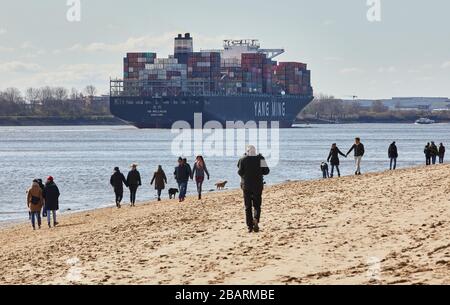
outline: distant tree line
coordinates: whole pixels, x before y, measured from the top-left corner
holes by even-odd
[[[78,117],[98,115],[109,115],[109,108],[108,99],[96,97],[97,90],[94,86],[90,85],[81,91],[74,88],[70,90],[63,87],[53,87],[29,88],[22,92],[16,88],[8,88],[4,91],[0,91],[0,117],[15,116],[63,117]]]
[[[363,107],[356,101],[350,102],[335,98],[334,96],[321,94],[315,97],[315,98],[303,111],[300,116],[300,118],[307,119],[313,119],[327,121],[356,121],[360,120],[367,121],[375,120],[396,121],[411,121],[423,116],[428,117],[432,117],[443,120],[450,120],[450,113],[433,114],[429,111],[423,110],[410,110],[402,109],[392,110],[380,101],[374,101],[370,107]]]

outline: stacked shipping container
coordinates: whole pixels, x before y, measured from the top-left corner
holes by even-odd
[[[156,58],[156,53],[152,53],[146,52],[148,53],[127,53],[127,57],[124,60],[124,79],[132,79],[136,80],[139,79],[139,71],[144,70],[146,64],[152,64]]]
[[[215,84],[220,80],[221,74],[221,56],[219,52],[194,52],[189,55],[187,69],[187,74],[189,79],[197,80],[207,82],[205,85],[207,91],[212,91],[216,90]]]
[[[261,94],[278,94],[282,91],[293,95],[313,93],[310,83],[311,76],[306,64],[295,62],[281,62],[277,65],[277,61],[273,61],[264,53],[259,52],[236,54],[241,57],[221,58],[221,52],[192,52],[192,37],[186,33],[185,37],[180,35],[175,40],[175,55],[165,58],[157,58],[156,53],[128,53],[124,61],[124,79],[141,81],[147,83],[147,88],[143,89],[152,93],[179,94],[186,92],[189,81],[196,84],[201,84],[203,91],[210,92],[218,91],[228,94],[252,93]]]
[[[303,63],[295,62],[280,62],[275,71],[275,79],[282,89],[288,94],[296,95],[301,94],[307,94],[312,91],[310,83],[310,70],[307,70],[307,65]]]

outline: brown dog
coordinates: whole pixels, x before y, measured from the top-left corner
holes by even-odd
[[[217,187],[217,190],[223,190],[228,182],[226,181],[221,181],[223,182],[219,182],[214,185]]]

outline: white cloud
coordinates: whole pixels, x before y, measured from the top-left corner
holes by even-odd
[[[149,51],[155,49],[161,49],[173,45],[173,39],[176,35],[173,33],[167,33],[159,37],[153,36],[149,36],[131,37],[125,41],[116,43],[94,42],[86,45],[80,44],[76,44],[69,48],[68,51],[95,52],[121,52],[123,53],[137,51]]]
[[[424,76],[417,79],[417,80],[421,82],[426,82],[434,80],[435,79],[431,76]]]
[[[3,35],[7,33],[7,30],[4,28],[0,28],[0,35]]]
[[[397,71],[396,67],[392,66],[388,67],[380,67],[378,70],[379,73],[393,73],[397,72]]]
[[[158,36],[152,36],[148,35],[136,37],[130,37],[125,41],[114,43],[95,42],[88,44],[76,44],[66,50],[68,51],[79,52],[114,52],[121,53],[141,51],[154,51],[163,54],[158,56],[161,57],[170,53],[173,53],[173,41],[177,34],[182,32],[168,32]],[[210,37],[201,35],[193,34],[194,40],[194,44],[201,47],[202,49],[213,48],[217,48],[221,47],[221,42],[228,37],[224,36],[220,36]]]
[[[323,25],[326,26],[330,26],[335,24],[335,21],[333,20],[325,20],[324,22],[323,20]]]
[[[10,52],[14,51],[14,48],[8,47],[0,46],[0,52]]]
[[[339,57],[331,56],[327,57],[325,57],[324,60],[328,62],[335,62],[342,61],[343,59]]]
[[[450,68],[450,61],[446,61],[448,62],[444,62],[442,65],[442,68],[446,69],[444,68]]]
[[[62,65],[52,69],[42,69],[26,76],[22,77],[16,77],[13,79],[4,81],[1,86],[10,87],[20,87],[19,89],[24,90],[29,87],[58,86],[69,88],[75,87],[76,88],[81,89],[88,85],[92,84],[98,88],[100,93],[107,93],[109,89],[109,78],[121,77],[122,64],[72,64],[70,65]]]
[[[365,71],[359,68],[354,67],[350,67],[348,68],[344,68],[340,70],[340,73],[343,74],[350,74],[361,73]]]
[[[0,72],[9,73],[31,73],[40,71],[42,69],[40,65],[33,63],[26,63],[18,61],[14,61],[10,62],[0,63]]]

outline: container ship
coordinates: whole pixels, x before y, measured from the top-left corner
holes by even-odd
[[[311,72],[305,63],[297,62],[278,62],[273,59],[285,52],[283,49],[262,49],[258,40],[224,40],[224,49],[194,51],[193,37],[188,33],[175,38],[174,54],[166,58],[158,58],[156,53],[128,53],[123,60],[124,73],[122,79],[110,80],[110,110],[114,116],[139,128],[171,128],[175,122],[182,121],[194,126],[194,117],[198,114],[202,114],[202,122],[215,121],[225,126],[230,122],[257,123],[264,122],[269,126],[276,121],[280,128],[291,128],[297,116],[313,99],[313,90],[311,86]]]

